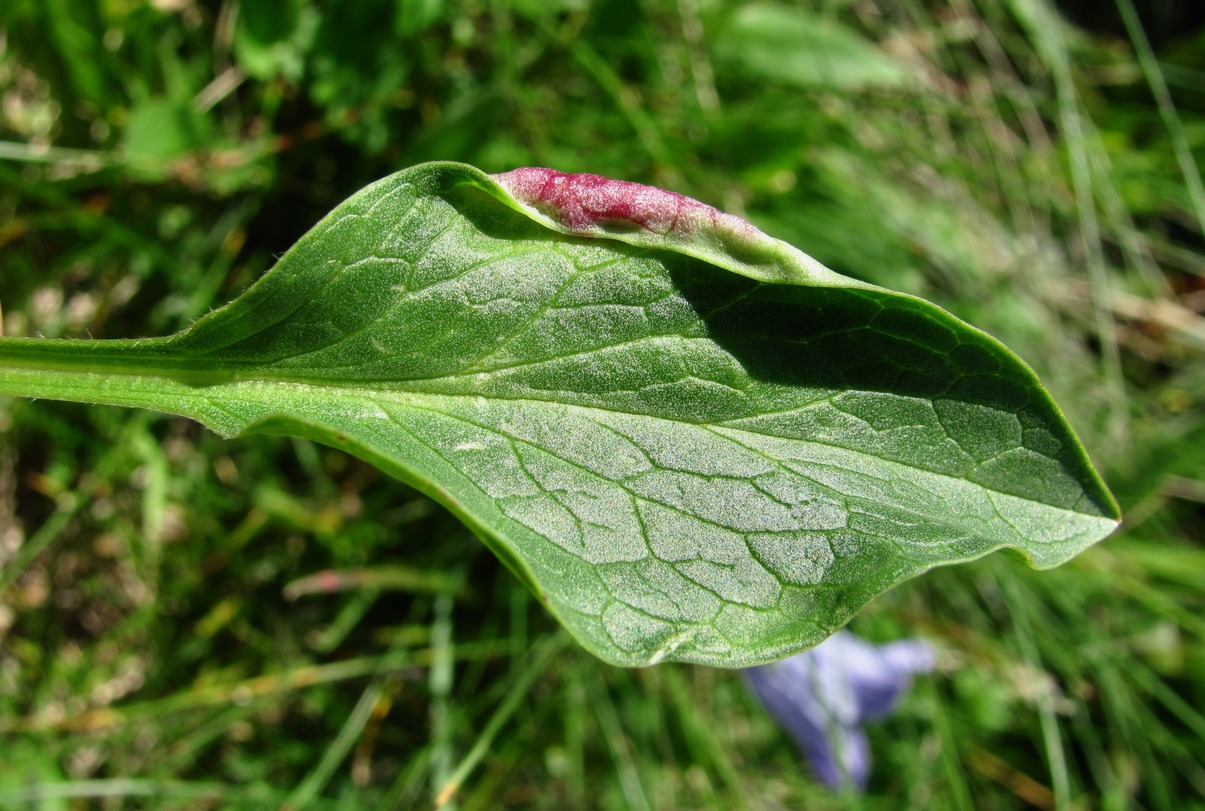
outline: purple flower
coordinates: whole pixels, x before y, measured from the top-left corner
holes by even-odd
[[[865,641],[842,629],[814,648],[778,662],[744,670],[746,682],[780,725],[792,735],[811,764],[818,779],[835,790],[849,784],[860,791],[865,789],[870,769],[870,751],[862,723],[887,717],[910,685],[912,674],[931,671],[935,661],[932,647],[922,640],[903,640],[880,646]]]

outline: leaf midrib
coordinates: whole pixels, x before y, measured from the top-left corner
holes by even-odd
[[[1106,519],[1104,516],[1045,502],[995,489],[969,479],[922,467],[843,445],[811,438],[786,437],[773,433],[711,421],[693,421],[650,413],[532,397],[489,395],[474,393],[445,393],[392,387],[386,390],[374,391],[358,383],[353,386],[334,384],[327,381],[312,383],[295,380],[265,379],[241,382],[252,383],[281,383],[305,388],[312,387],[373,402],[374,398],[386,398],[399,406],[414,406],[413,398],[482,399],[492,402],[527,403],[591,412],[613,413],[628,417],[653,420],[676,425],[688,425],[712,431],[716,429],[821,447],[831,448],[872,458],[878,463],[907,471],[916,471],[979,488],[985,492],[1038,504],[1047,508],[1095,519]],[[781,461],[726,434],[716,434],[726,441],[735,442],[778,467],[782,465]],[[841,493],[820,482],[814,482],[815,486],[841,498],[850,498],[848,494]],[[931,522],[934,517],[897,505],[892,505]],[[469,422],[478,427],[498,434],[496,426]],[[463,418],[431,407],[427,408],[446,417],[463,420]],[[510,437],[518,441],[527,441],[517,437]]]
[[[211,363],[198,370],[195,360],[173,354],[165,339],[94,341],[90,340],[0,339],[0,359],[4,358],[6,346],[30,348],[29,357],[0,360],[0,369],[49,374],[66,373],[75,379],[107,377],[144,381],[151,390],[155,380],[167,380],[204,390],[231,386],[286,385],[368,400],[386,397],[404,406],[406,397],[474,398],[615,413],[626,416],[713,429],[722,429],[856,453],[900,469],[918,471],[978,487],[988,492],[1091,518],[1105,517],[991,488],[969,479],[891,459],[836,443],[810,438],[784,437],[774,433],[713,421],[697,421],[594,404],[588,405],[547,398],[463,392],[434,392],[426,388],[411,388],[406,384],[462,377],[458,374],[400,380],[396,378],[366,379],[348,383],[310,375],[281,374],[277,369],[265,374],[262,365],[251,375],[243,365]],[[103,353],[99,366],[89,353]],[[742,421],[762,414],[738,417]],[[214,402],[212,390],[206,398]]]

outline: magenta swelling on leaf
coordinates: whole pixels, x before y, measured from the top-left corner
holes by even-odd
[[[670,659],[738,667],[766,662],[816,645],[880,592],[927,569],[1009,549],[1039,567],[1056,566],[1107,535],[1118,524],[1117,508],[1067,423],[1029,368],[998,342],[925,301],[848,279],[742,221],[677,194],[602,178],[528,168],[493,178],[464,164],[432,163],[405,170],[359,191],[312,229],[252,289],[175,336],[134,341],[0,340],[0,393],[142,407],[193,417],[226,437],[267,431],[306,437],[358,455],[425,492],[466,522],[586,648],[612,663],[639,666]]]
[[[552,216],[578,236],[605,236],[609,229],[642,229],[658,235],[686,239],[705,229],[721,230],[730,237],[752,242],[764,235],[744,220],[677,193],[641,184],[611,179],[591,174],[566,174],[551,169],[528,167],[497,175],[495,179],[518,200]]]
[[[804,280],[817,284],[859,285],[856,281],[841,277],[803,254],[761,232],[746,221],[681,194],[641,184],[584,173],[568,174],[547,168],[527,167],[492,176],[521,209],[553,228],[573,236],[615,238],[636,245],[653,248],[670,248],[706,260],[738,260],[736,272],[768,281]]]

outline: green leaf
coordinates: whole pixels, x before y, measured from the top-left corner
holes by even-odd
[[[726,21],[721,34],[715,38],[715,55],[718,62],[749,78],[765,80],[808,89],[859,90],[874,87],[896,87],[907,83],[908,74],[903,65],[856,32],[836,20],[777,3],[759,2],[739,5]]]
[[[266,432],[300,435],[355,453],[428,493],[469,525],[588,649],[610,662],[632,666],[675,660],[744,667],[814,646],[881,591],[930,568],[1011,548],[1038,567],[1055,566],[1111,532],[1118,510],[1067,424],[1031,371],[999,343],[927,302],[844,278],[735,218],[670,192],[588,176],[524,169],[492,178],[468,166],[440,163],[417,166],[371,185],[334,210],[243,296],[174,337],[139,341],[0,340],[0,392],[152,408],[191,417],[227,436]]]
[[[188,102],[177,102],[164,98],[152,98],[135,104],[130,111],[125,133],[126,154],[133,159],[164,159],[176,157],[198,147],[205,142],[205,120]]]
[[[296,82],[304,73],[306,55],[311,45],[319,19],[314,9],[299,0],[286,0],[275,3],[247,3],[239,6],[233,40],[234,53],[242,70],[250,76],[264,81],[279,77]]]

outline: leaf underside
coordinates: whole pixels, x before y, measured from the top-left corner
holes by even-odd
[[[431,163],[396,174],[359,192],[329,215],[241,298],[170,338],[124,342],[0,341],[0,391],[148,407],[189,416],[228,436],[266,431],[305,436],[359,455],[433,496],[467,523],[590,651],[617,665],[647,665],[664,659],[747,667],[815,645],[886,588],[928,569],[1011,548],[1039,568],[1057,565],[1108,534],[1118,523],[1117,509],[1067,424],[1029,369],[998,342],[926,302],[826,273],[768,282],[754,259],[805,268],[810,260],[764,235],[742,260],[699,251],[678,236],[631,231],[576,237],[472,167]],[[68,369],[87,363],[90,380],[69,379]]]

